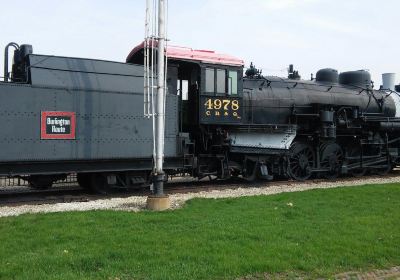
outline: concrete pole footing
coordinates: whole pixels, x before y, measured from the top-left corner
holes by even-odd
[[[155,195],[150,195],[152,196],[148,196],[146,206],[148,210],[159,211],[163,211],[169,209],[170,209],[171,205],[170,203],[170,199],[168,195],[159,196]]]

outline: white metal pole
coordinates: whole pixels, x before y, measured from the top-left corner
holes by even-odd
[[[165,17],[165,0],[159,0],[158,5],[159,10],[158,17],[158,44],[157,71],[158,75],[157,80],[157,102],[156,106],[157,110],[156,115],[156,160],[155,164],[156,170],[156,180],[155,185],[156,195],[163,195],[163,187],[164,173],[163,169],[164,149],[164,139],[165,129],[164,124],[165,114],[164,110],[165,96],[165,83],[164,85],[165,77]]]

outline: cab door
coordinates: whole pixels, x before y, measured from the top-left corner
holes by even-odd
[[[201,124],[238,124],[242,122],[242,114],[243,110],[242,106],[243,98],[243,69],[239,67],[233,67],[218,65],[204,65],[201,70],[201,86],[199,104],[199,119]]]

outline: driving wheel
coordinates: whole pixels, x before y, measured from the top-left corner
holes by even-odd
[[[338,177],[340,173],[343,162],[343,152],[341,148],[338,144],[334,143],[326,143],[321,146],[320,153],[321,168],[326,169],[328,169],[328,171],[323,171],[322,176],[328,179],[333,179]]]
[[[306,180],[310,178],[312,174],[311,170],[315,163],[315,154],[312,147],[308,144],[299,142],[296,142],[291,145],[288,161],[288,175],[295,180],[299,180],[302,181]]]

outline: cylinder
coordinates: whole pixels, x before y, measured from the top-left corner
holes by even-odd
[[[395,73],[383,73],[382,76],[383,89],[390,90],[394,91],[395,89],[395,80],[396,76]]]

